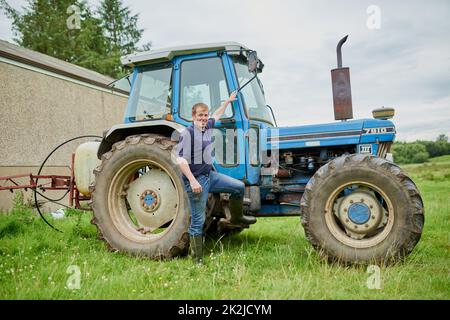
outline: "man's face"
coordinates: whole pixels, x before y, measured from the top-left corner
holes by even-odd
[[[193,116],[194,125],[203,129],[205,128],[209,117],[207,108],[197,108],[197,109],[194,115]]]

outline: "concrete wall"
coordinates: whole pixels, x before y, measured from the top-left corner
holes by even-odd
[[[71,138],[82,135],[97,135],[101,136],[103,131],[118,123],[122,123],[127,97],[107,90],[90,86],[74,81],[55,76],[48,72],[42,72],[1,61],[0,66],[0,176],[36,172],[41,163],[53,148]],[[55,173],[70,165],[71,155],[79,144],[86,140],[77,140],[58,150],[49,160],[48,165],[55,169]],[[11,194],[7,191],[0,191],[0,210],[5,211],[11,209]],[[67,199],[61,202],[67,204]],[[47,173],[52,173],[48,168]]]

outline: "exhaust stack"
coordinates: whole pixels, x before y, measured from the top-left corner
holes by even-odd
[[[332,70],[331,69],[332,86],[333,96],[334,110],[335,120],[345,120],[353,118],[352,106],[351,89],[349,67],[342,67],[342,56],[341,49],[342,45],[347,41],[348,35],[340,40],[338,44],[336,49],[337,53],[337,68]]]

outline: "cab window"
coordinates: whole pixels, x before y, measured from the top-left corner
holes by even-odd
[[[152,119],[158,119],[162,118],[164,114],[171,112],[171,86],[172,64],[164,64],[166,65],[150,66],[140,68],[136,76],[133,90],[126,116],[131,121],[138,121]]]
[[[221,60],[218,56],[213,58],[208,58],[192,60],[186,60],[181,63],[181,75],[180,98],[180,117],[188,121],[192,121],[192,106],[199,102],[206,103],[209,107],[210,115],[229,97],[229,90],[227,85],[224,71]],[[233,116],[232,106],[230,104],[221,118],[228,118]]]

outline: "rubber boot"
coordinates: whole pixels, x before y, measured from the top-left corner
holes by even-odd
[[[229,221],[233,224],[248,224],[246,225],[252,224],[256,222],[256,218],[254,216],[244,215],[243,212],[243,199],[234,199],[230,198],[229,202],[231,217],[231,221]]]
[[[199,235],[201,236],[190,236],[190,254],[192,259],[198,264],[203,264],[203,236]]]

